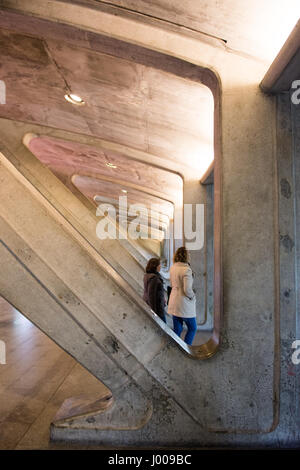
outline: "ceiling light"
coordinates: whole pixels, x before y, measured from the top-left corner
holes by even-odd
[[[127,194],[128,191],[124,189],[122,189],[122,192],[126,194]]]
[[[80,105],[81,105],[85,104],[84,100],[80,97],[78,95],[72,94],[65,94],[64,96],[67,101],[73,104]]]
[[[106,163],[106,166],[110,168],[116,169],[117,167],[117,166],[110,162]]]

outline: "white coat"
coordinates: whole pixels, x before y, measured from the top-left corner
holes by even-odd
[[[175,316],[186,318],[191,318],[196,316],[196,298],[192,288],[193,284],[193,276],[191,268],[187,263],[178,262],[173,264],[170,270],[170,282],[172,289],[169,300],[168,309],[168,313]]]

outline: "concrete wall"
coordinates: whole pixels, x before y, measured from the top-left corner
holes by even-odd
[[[143,255],[132,245],[128,246],[129,242],[121,244],[118,240],[100,240],[96,235],[96,227],[98,221],[95,208],[79,194],[76,198],[67,187],[28,150],[23,143],[23,137],[28,131],[28,129],[42,132],[45,128],[38,126],[26,125],[24,123],[1,119],[0,132],[0,147],[6,154],[7,158],[11,160],[20,170],[28,180],[32,182],[62,214],[76,226],[99,251],[118,272],[123,275],[139,294],[142,295],[143,289],[143,274],[146,261]]]
[[[235,264],[235,269],[251,271],[246,275],[249,286],[248,305],[242,303],[247,289],[240,291],[239,303],[244,305],[243,315],[234,321],[225,307],[225,311],[228,315],[226,326],[222,331],[222,346],[219,355],[200,365],[201,387],[193,387],[194,399],[197,394],[204,424],[198,428],[169,403],[169,408],[174,413],[171,422],[177,431],[172,431],[171,426],[156,418],[159,414],[155,403],[151,420],[138,433],[128,432],[125,439],[118,431],[109,435],[115,442],[123,445],[142,441],[162,445],[169,445],[181,443],[201,446],[206,445],[272,447],[299,447],[299,367],[292,364],[291,358],[293,341],[299,337],[299,313],[298,304],[299,288],[297,284],[299,273],[299,245],[297,236],[299,229],[299,182],[300,142],[299,138],[300,122],[300,107],[292,107],[289,95],[283,94],[278,97],[274,111],[274,161],[269,174],[275,179],[271,188],[255,186],[255,191],[263,191],[259,194],[262,201],[269,192],[270,201],[274,204],[274,213],[278,213],[278,228],[274,216],[275,228],[269,229],[269,235],[274,232],[273,247],[275,260],[273,276],[274,290],[280,292],[280,298],[266,288],[262,296],[256,295],[252,284],[256,282],[256,270],[268,261],[268,256],[260,252],[261,260],[258,266],[251,264],[252,251],[248,249],[243,252],[238,244],[231,250],[239,252],[234,256],[245,257],[250,263],[233,263],[234,259],[226,258],[225,269],[231,264]],[[107,434],[94,429],[87,430],[83,433],[74,429],[66,433],[58,428],[52,431],[53,437],[80,440],[84,435],[87,440],[97,441],[99,437],[106,438]],[[266,428],[268,417],[267,379],[271,368],[273,372],[273,383],[269,385],[274,407],[269,417],[273,417],[270,428]],[[238,206],[254,196],[251,190],[254,182],[250,174],[250,182],[245,195],[242,194]],[[264,297],[270,294],[267,300],[279,304],[273,311],[262,310]],[[251,243],[251,235],[238,230],[239,224],[234,227],[239,236],[245,238],[240,244]],[[221,433],[216,433],[216,423],[221,422],[223,416],[227,424]],[[234,298],[233,285],[225,284],[225,295],[231,293],[230,299]],[[216,388],[212,386],[214,376],[217,380],[222,396],[216,396]],[[262,394],[263,406],[259,411],[259,404],[256,400],[258,392]],[[239,418],[237,414],[237,403],[243,404],[244,408]],[[252,410],[253,428],[243,429],[239,426],[251,423],[251,416]],[[246,390],[245,386],[250,388],[248,410],[246,406]],[[197,365],[192,368],[188,368],[189,378],[196,373]],[[235,361],[228,369],[228,362],[236,352]],[[240,330],[241,341],[237,343],[235,333]],[[215,412],[219,413],[215,422],[210,421]],[[158,434],[154,438],[151,431],[151,424]],[[267,276],[261,279],[263,290],[267,280]],[[264,224],[262,220],[257,230],[264,230]],[[225,375],[230,386],[226,387],[224,381]],[[252,327],[248,312],[252,312]],[[206,394],[199,400],[203,388]],[[208,396],[212,397],[213,392],[215,400],[209,401]],[[259,373],[255,374],[253,369],[259,369]],[[223,367],[218,369],[219,360]],[[189,391],[185,389],[184,393],[186,397]],[[273,335],[270,327],[273,323]],[[258,217],[261,210],[258,206]],[[237,379],[238,370],[241,376]],[[163,427],[166,433],[160,432]],[[225,304],[228,308],[229,299]],[[236,204],[232,210],[237,210]],[[247,323],[248,333],[245,327]]]
[[[111,319],[109,328],[128,354],[127,361],[133,356],[139,364],[138,370],[130,373],[132,379],[153,403],[153,414],[141,430],[115,431],[101,430],[101,422],[90,427],[81,421],[82,429],[53,429],[53,437],[80,440],[84,439],[124,445],[136,444],[187,445],[203,446],[207,445],[288,446],[299,445],[300,438],[295,406],[299,396],[295,383],[299,384],[299,370],[285,368],[291,354],[290,345],[297,334],[295,309],[290,302],[296,301],[296,283],[293,269],[295,244],[291,231],[297,224],[291,198],[278,194],[278,172],[283,172],[291,187],[296,183],[294,166],[298,160],[298,111],[294,110],[295,153],[293,158],[289,123],[290,109],[284,101],[279,101],[279,114],[276,122],[275,98],[264,95],[258,87],[265,71],[265,65],[260,62],[235,54],[196,39],[157,29],[153,25],[135,24],[123,18],[112,18],[106,23],[107,17],[99,12],[99,22],[93,21],[93,30],[159,51],[214,70],[220,78],[221,94],[222,177],[223,181],[222,238],[224,289],[224,307],[220,350],[215,356],[205,361],[193,361],[172,343],[162,341],[149,360],[144,360],[143,352],[133,345],[139,334],[127,329],[128,336],[120,333]],[[89,14],[82,18],[73,16],[69,21],[86,29]],[[135,315],[138,332],[146,320]],[[120,366],[119,352],[115,350],[114,361]],[[67,11],[56,10],[55,15],[67,15]],[[281,209],[287,205],[289,216]],[[279,227],[281,235],[280,252],[278,234]],[[284,194],[289,186],[284,183]]]

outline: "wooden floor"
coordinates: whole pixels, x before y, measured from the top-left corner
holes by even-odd
[[[107,391],[104,385],[89,373],[72,358],[23,316],[0,297],[0,339],[6,343],[6,365],[0,364],[0,450],[9,449],[56,449],[75,448],[68,446],[50,444],[49,439],[49,433],[50,423],[65,399],[88,392],[97,396],[101,395]],[[199,342],[205,342],[203,331]],[[84,446],[79,448],[92,448]]]
[[[55,449],[70,448],[70,446],[56,445],[49,443],[49,429],[51,421],[65,399],[85,393],[87,388],[91,393],[100,394],[106,390],[103,384],[90,374],[73,359],[24,317],[0,297],[0,339],[6,343],[6,364],[0,364],[0,449]]]

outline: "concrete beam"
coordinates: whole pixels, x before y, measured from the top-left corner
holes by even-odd
[[[263,79],[260,86],[265,93],[274,93],[287,92],[290,90],[292,82],[295,80],[300,79],[299,69],[300,57],[300,19],[272,64]]]

